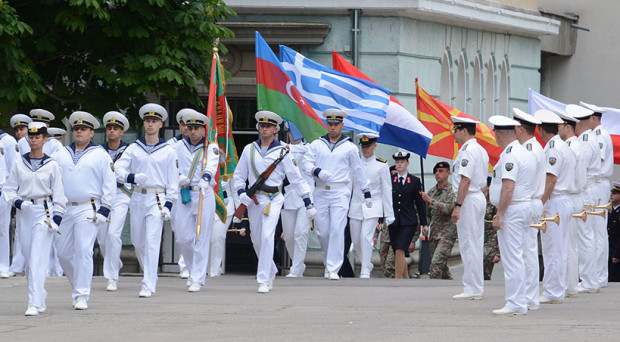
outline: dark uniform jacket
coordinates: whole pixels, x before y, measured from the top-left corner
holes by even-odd
[[[620,206],[613,209],[609,215],[607,224],[609,239],[609,258],[616,258],[620,259]]]
[[[400,183],[398,174],[392,175],[392,186],[393,204],[395,219],[393,225],[405,226],[406,225],[417,226],[419,217],[420,223],[423,227],[427,225],[426,211],[424,202],[420,194],[421,188],[421,183],[419,178],[409,173],[404,180],[405,184]],[[418,214],[416,217],[416,209]]]

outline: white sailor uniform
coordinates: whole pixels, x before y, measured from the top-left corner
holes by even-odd
[[[274,234],[284,200],[281,189],[285,175],[301,197],[307,198],[310,205],[309,195],[310,191],[308,186],[302,177],[298,168],[290,155],[286,155],[282,161],[275,169],[265,183],[266,186],[278,187],[280,191],[273,193],[268,193],[260,191],[256,193],[256,197],[259,202],[258,206],[253,202],[247,207],[251,239],[258,259],[257,280],[258,284],[267,284],[270,288],[277,271],[276,265],[273,260],[274,244]],[[261,173],[279,157],[285,147],[280,141],[274,140],[266,150],[261,147],[261,141],[258,140],[246,145],[239,159],[234,175],[233,181],[239,195],[244,192],[244,188],[247,180],[250,186],[254,184]]]
[[[576,156],[576,162],[574,178],[574,184],[570,188],[568,192],[572,202],[572,214],[579,214],[584,210],[583,203],[586,181],[587,163],[584,147],[575,135],[565,140],[565,141]],[[578,291],[579,273],[579,253],[578,240],[579,231],[584,229],[585,222],[580,218],[571,217],[571,221],[568,226],[567,264],[566,277],[566,295],[576,295]]]
[[[170,210],[178,195],[178,179],[177,158],[175,150],[162,139],[155,145],[151,146],[145,144],[145,138],[141,138],[126,149],[122,156],[115,164],[116,182],[135,184],[135,175],[144,173],[148,177],[144,184],[136,184],[130,201],[131,242],[134,246],[138,260],[144,272],[144,277],[142,283],[142,290],[152,293],[156,292],[157,273],[161,240],[164,208]]]
[[[598,190],[597,203],[599,199],[602,205],[607,204],[610,200],[610,191],[611,187],[610,178],[613,174],[614,162],[614,157],[613,144],[610,134],[600,125],[593,130],[593,132],[600,149],[601,165],[597,183]],[[608,269],[609,247],[608,233],[607,229],[606,218],[598,216],[590,216],[598,222],[595,227],[596,264],[599,286],[603,287],[607,286],[608,280]]]
[[[556,176],[557,180],[554,188],[544,207],[548,217],[559,214],[560,220],[559,225],[551,221],[547,222],[547,228],[546,233],[541,235],[542,250],[544,263],[543,290],[543,296],[552,301],[561,301],[565,298],[568,243],[568,229],[572,215],[573,204],[568,194],[574,185],[574,175],[576,164],[576,155],[565,142],[558,135],[554,135],[547,143],[544,150],[547,162],[546,173]]]
[[[175,239],[189,271],[189,280],[193,283],[204,285],[209,257],[211,231],[214,220],[215,208],[215,199],[212,186],[215,184],[214,177],[219,166],[219,149],[217,143],[208,143],[206,148],[207,162],[204,166],[204,173],[200,173],[203,167],[204,138],[196,145],[192,145],[188,137],[177,142],[175,147],[179,163],[179,174],[189,178],[189,186],[180,189],[181,192],[189,192],[190,197],[178,196],[173,224],[175,228]],[[203,194],[201,225],[200,237],[196,237],[196,232],[199,197],[201,189],[198,184],[202,178],[211,184]],[[187,199],[191,200],[183,204]]]
[[[370,196],[368,181],[359,154],[357,146],[351,142],[349,137],[343,136],[335,143],[330,142],[329,137],[325,135],[311,143],[302,163],[302,168],[308,173],[315,176],[316,185],[313,195],[316,209],[320,214],[315,217],[315,226],[324,255],[324,264],[328,273],[338,273],[344,260],[344,234],[351,197],[351,172],[357,180],[362,192]],[[319,174],[326,171],[329,175],[328,179],[320,180]]]
[[[20,240],[22,252],[25,258],[28,286],[28,303],[37,307],[41,313],[46,307],[45,303],[46,293],[44,286],[47,271],[49,264],[50,250],[55,233],[45,222],[59,224],[62,216],[65,212],[66,200],[64,193],[62,178],[62,171],[59,164],[46,155],[40,160],[32,159],[25,153],[13,166],[8,179],[3,188],[4,199],[16,207],[21,224],[20,229]],[[31,201],[32,205],[21,210],[21,206],[24,201]]]
[[[599,216],[589,216],[578,232],[578,242],[579,274],[581,281],[578,286],[582,289],[589,290],[598,290],[600,287],[596,264],[597,257],[595,239],[595,230],[597,225],[603,224],[600,220],[595,219]],[[586,130],[579,135],[578,140],[581,142],[586,162],[586,173],[585,190],[583,194],[583,199],[584,205],[596,205],[598,202],[598,192],[596,180],[600,172],[601,161],[600,154],[600,149],[593,134],[592,130]]]
[[[348,216],[350,219],[350,229],[352,241],[356,253],[359,257],[361,265],[360,277],[369,277],[373,267],[371,260],[373,248],[373,237],[379,218],[385,217],[388,226],[394,221],[394,211],[392,203],[392,186],[391,177],[388,164],[384,159],[380,159],[373,155],[369,158],[362,156],[361,159],[367,179],[372,198],[373,204],[371,208],[366,207],[364,203],[364,195],[355,184],[357,180],[354,181],[353,192]]]
[[[170,230],[176,234],[176,223],[175,217],[178,207],[175,202],[171,211],[171,220],[164,222],[164,226],[170,228]],[[181,272],[187,271],[187,266],[184,259],[183,252],[178,246],[175,238],[174,244],[177,248],[178,252],[178,259],[177,264]],[[176,149],[176,143],[184,139],[181,134],[179,134],[167,140],[167,143],[171,146]]]
[[[505,296],[506,304],[511,310],[521,313],[527,313],[528,307],[528,302],[526,294],[526,266],[524,256],[524,250],[528,245],[529,233],[533,228],[529,228],[532,206],[530,201],[535,192],[538,180],[531,176],[536,173],[537,163],[535,155],[531,153],[515,139],[503,151],[498,162],[494,168],[493,178],[489,192],[491,205],[499,206],[502,187],[502,181],[506,179],[514,181],[515,185],[512,199],[504,215],[501,228],[497,233],[498,241],[504,267],[505,289]]]
[[[239,203],[236,192],[233,186],[233,179],[231,178],[227,181],[221,180],[221,187],[223,191],[223,199],[226,205],[227,212],[227,216],[224,222],[221,221],[218,215],[214,215],[214,220],[210,242],[210,249],[209,268],[208,275],[211,277],[216,277],[222,275],[222,269],[225,252],[227,230],[233,218],[233,214]]]
[[[452,185],[454,193],[458,193],[458,189],[463,175],[471,180],[468,191],[460,211],[460,217],[457,223],[457,231],[464,269],[463,282],[465,294],[482,295],[484,288],[483,265],[484,225],[484,216],[486,208],[486,200],[481,190],[486,184],[489,159],[487,152],[472,138],[464,143],[454,160],[452,173],[453,181]]]
[[[5,278],[9,276],[10,258],[10,239],[9,234],[11,210],[10,203],[7,203],[4,199],[0,199],[0,278]],[[17,146],[16,140],[10,135],[0,129],[0,194],[14,164],[19,157],[19,155],[16,148]]]
[[[287,251],[291,259],[291,266],[286,277],[302,277],[306,267],[304,263],[305,259],[308,241],[308,236],[311,226],[311,220],[307,217],[305,206],[301,197],[293,190],[293,186],[290,184],[285,187],[284,202],[281,214],[283,235]],[[290,154],[294,161],[299,167],[309,146],[306,142],[294,145],[294,144],[289,145],[291,150]],[[307,173],[300,170],[302,176],[310,188],[311,194],[314,189],[314,181]]]
[[[104,255],[103,271],[105,279],[118,281],[120,270],[123,265],[121,260],[122,242],[121,238],[133,189],[130,184],[116,183],[115,179],[116,187],[116,192],[109,218],[109,223],[99,230],[98,240],[101,250]],[[107,143],[102,145],[114,163],[120,158],[125,150],[128,146],[125,142],[121,141],[119,148],[115,150],[110,149]]]
[[[63,173],[63,184],[67,201],[67,209],[60,227],[61,234],[55,241],[57,251],[61,265],[73,289],[72,296],[74,300],[82,295],[88,301],[90,293],[93,271],[93,248],[100,226],[105,225],[105,220],[99,222],[103,217],[107,219],[113,204],[116,191],[116,182],[112,166],[112,159],[101,146],[90,144],[82,151],[75,151],[75,144],[71,145],[57,151],[52,157],[61,166]],[[94,219],[98,214],[102,215],[95,223]]]

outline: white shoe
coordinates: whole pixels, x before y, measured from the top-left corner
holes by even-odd
[[[329,275],[328,279],[331,280],[339,280],[340,278],[338,274],[336,273],[338,272],[330,272]]]
[[[503,307],[504,308],[494,310],[491,312],[495,315],[523,315],[526,313],[521,313],[514,310],[510,308],[507,305]]]
[[[16,272],[10,271],[8,272],[9,276],[10,277],[14,277],[16,276]]]
[[[540,295],[539,300],[540,304],[562,304],[563,301],[559,300],[552,300],[543,295]]]
[[[39,311],[36,306],[32,305],[28,305],[28,307],[25,313],[25,316],[37,316],[39,313]]]
[[[146,289],[141,289],[141,291],[139,293],[139,297],[142,298],[148,298],[152,296],[152,292]]]
[[[180,278],[185,279],[189,278],[189,272],[187,268],[184,268],[180,273]]]
[[[84,310],[88,309],[88,305],[85,297],[84,296],[80,296],[76,298],[74,308],[76,310]]]
[[[451,298],[457,300],[479,300],[483,299],[483,298],[482,294],[473,294],[465,293],[461,293],[456,295],[455,295]]]
[[[301,277],[301,276],[291,272],[289,273],[284,277],[289,278],[297,278]]]
[[[200,292],[201,288],[201,284],[199,283],[193,283],[189,286],[188,291],[189,292]]]
[[[110,291],[112,292],[117,291],[118,287],[117,286],[117,280],[111,279],[109,279],[107,283],[106,291]]]
[[[361,274],[360,277],[360,279],[370,279],[370,275],[366,274]]]
[[[192,285],[192,283],[191,279],[187,278],[189,279],[186,281],[186,286],[188,287]]]
[[[531,303],[533,304],[528,304],[527,306],[529,311],[538,311],[540,308],[541,307],[537,304],[535,304]]]
[[[598,293],[601,291],[598,289],[588,289],[578,286],[577,290],[579,294],[580,293],[589,293],[591,294]]]
[[[270,290],[267,284],[261,283],[260,283],[258,287],[258,293],[268,293]]]
[[[9,278],[10,276],[9,272],[0,272],[0,278],[5,279]]]

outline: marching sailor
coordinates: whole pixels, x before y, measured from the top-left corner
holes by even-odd
[[[63,142],[64,137],[66,133],[66,130],[60,128],[54,127],[49,127],[48,129],[48,133],[50,136],[51,137],[57,140],[62,144]]]
[[[607,204],[610,200],[610,194],[609,190],[611,187],[610,178],[613,174],[614,162],[614,156],[613,145],[610,134],[601,124],[602,115],[606,110],[596,105],[580,102],[580,105],[593,111],[594,112],[590,118],[591,127],[595,138],[599,146],[601,162],[600,172],[597,181],[598,190],[597,195],[601,205]],[[596,265],[599,283],[600,287],[606,287],[608,282],[608,264],[609,248],[608,233],[605,222],[605,218],[601,217],[596,217],[595,221],[598,221],[595,232],[596,256]]]
[[[303,198],[308,218],[312,219],[316,213],[309,196],[310,192],[309,187],[301,176],[300,172],[285,146],[276,137],[282,120],[280,116],[270,111],[260,111],[255,114],[260,139],[245,146],[234,174],[233,181],[238,193],[240,202],[247,206],[252,242],[258,258],[257,279],[259,293],[267,293],[272,288],[277,269],[273,260],[274,246],[274,234],[284,200],[281,193],[284,177],[287,177],[297,193]],[[277,160],[281,161],[265,182],[263,188],[255,194],[258,205],[246,194],[245,185],[247,180],[252,187],[263,172]],[[233,220],[238,221],[237,216]]]
[[[46,110],[42,109],[32,109],[29,114],[33,122],[42,122],[46,125],[46,129],[50,127],[50,122],[54,120],[55,116],[50,112]],[[62,143],[56,139],[47,139],[42,151],[47,155],[50,156],[57,150],[64,147]],[[18,145],[19,149],[22,154],[30,152],[30,148],[26,137],[23,138],[18,140]]]
[[[529,152],[518,142],[515,127],[520,125],[518,122],[505,116],[496,115],[489,118],[489,122],[494,126],[495,138],[499,146],[503,151],[498,162],[494,167],[493,178],[489,190],[490,202],[498,208],[497,213],[493,220],[493,226],[496,231],[504,270],[506,303],[504,307],[493,311],[495,315],[516,315],[527,314],[528,308],[526,294],[526,270],[523,255],[523,251],[530,227],[531,209],[530,201],[536,189],[537,181],[532,175],[536,172],[537,162],[535,155]]]
[[[102,227],[99,232],[98,239],[104,257],[103,270],[104,276],[107,280],[106,291],[116,291],[118,288],[119,272],[123,265],[121,260],[122,242],[121,236],[123,230],[131,196],[133,191],[130,184],[116,183],[116,192],[110,215],[110,222]],[[125,150],[128,146],[122,139],[123,133],[130,128],[128,119],[121,113],[114,111],[110,111],[105,114],[103,118],[107,140],[102,146],[114,163],[119,160]]]
[[[188,286],[188,292],[198,292],[205,283],[209,254],[211,231],[214,222],[215,206],[215,199],[213,190],[214,180],[219,164],[219,149],[218,145],[205,139],[205,128],[208,121],[207,116],[191,109],[182,115],[182,121],[186,123],[189,136],[177,142],[175,147],[179,162],[179,179],[180,195],[175,206],[174,222],[176,243],[184,257],[189,274]],[[197,232],[196,228],[199,210],[201,210],[200,235],[196,236]],[[201,192],[203,197],[202,208],[199,208],[199,198]],[[207,164],[202,164],[205,159]]]
[[[10,240],[9,236],[11,213],[10,203],[8,203],[4,200],[0,198],[0,278],[7,278],[12,275],[9,273],[10,261]],[[0,195],[2,192],[2,188],[6,181],[12,168],[18,157],[17,146],[16,140],[8,133],[0,129]]]
[[[592,122],[593,111],[584,107],[574,104],[570,104],[565,107],[565,113],[580,121],[576,123],[575,131],[582,146],[586,167],[585,190],[583,194],[584,209],[588,206],[590,211],[595,211],[590,207],[598,204],[598,199],[599,195],[596,181],[600,174],[601,166],[601,157],[599,145],[592,130]],[[579,276],[581,281],[578,285],[577,291],[581,293],[598,293],[600,287],[596,265],[597,255],[596,251],[595,232],[599,225],[604,224],[603,219],[598,216],[590,216],[589,214],[585,223],[582,224],[578,232],[578,244]]]
[[[462,145],[453,164],[453,190],[456,195],[455,207],[452,213],[452,219],[457,225],[457,231],[464,269],[463,279],[464,291],[452,297],[454,299],[482,299],[484,286],[483,263],[484,229],[484,218],[486,207],[486,200],[481,190],[486,184],[489,160],[488,154],[478,143],[475,138],[476,127],[477,121],[471,119],[451,116],[453,123],[453,134],[456,142]]]
[[[547,163],[546,170],[546,180],[545,191],[542,198],[543,206],[549,218],[559,213],[559,225],[551,221],[547,222],[547,232],[541,235],[542,250],[544,263],[543,292],[540,297],[540,304],[553,304],[562,303],[565,298],[569,224],[572,217],[573,203],[568,193],[575,187],[574,176],[576,164],[576,155],[564,141],[558,136],[559,125],[565,122],[549,110],[539,110],[533,115],[542,123],[539,127],[540,136],[546,144],[544,150]]]
[[[225,253],[226,239],[227,231],[232,221],[234,212],[238,205],[239,201],[233,186],[233,179],[224,180],[222,176],[221,181],[221,185],[223,192],[223,198],[227,211],[227,216],[223,222],[218,215],[214,215],[214,220],[210,242],[210,246],[209,269],[208,273],[209,277],[219,277],[223,272],[222,266]],[[220,149],[220,163],[225,163],[225,154]],[[242,237],[244,233],[239,232]]]
[[[344,111],[336,109],[328,109],[322,113],[327,122],[328,134],[312,142],[302,162],[302,170],[315,177],[316,186],[313,195],[317,208],[321,213],[315,220],[315,226],[324,255],[325,277],[332,280],[339,280],[338,272],[342,266],[344,255],[344,234],[351,197],[351,172],[357,181],[358,186],[364,195],[364,205],[369,208],[373,205],[370,190],[357,147],[352,143],[350,138],[342,135],[343,122],[347,115]]]
[[[178,195],[178,178],[177,157],[174,148],[159,136],[159,131],[168,116],[167,111],[159,104],[149,103],[142,106],[139,110],[139,114],[144,122],[145,136],[129,146],[115,165],[115,171],[117,182],[134,184],[134,189],[130,202],[131,241],[134,246],[138,260],[144,272],[141,289],[138,297],[147,298],[156,292],[157,273],[163,222],[170,220],[170,211]]]
[[[72,297],[74,310],[84,310],[88,308],[93,271],[93,248],[99,229],[106,225],[114,200],[116,189],[116,183],[112,166],[112,159],[101,146],[92,144],[92,139],[96,130],[100,125],[96,118],[88,112],[76,111],[70,115],[69,121],[72,126],[74,143],[55,152],[51,157],[61,166],[63,173],[63,185],[68,202],[66,213],[60,227],[61,234],[55,242],[60,263],[73,289]]]
[[[46,310],[46,292],[44,287],[47,269],[49,265],[50,249],[65,210],[66,200],[63,187],[61,167],[55,161],[43,153],[43,147],[47,137],[46,124],[39,122],[29,123],[28,130],[29,153],[24,154],[13,166],[8,179],[3,188],[2,194],[5,200],[15,206],[21,224],[20,229],[20,239],[21,247],[27,266],[28,294],[28,306],[25,316],[35,316]]]
[[[30,116],[23,114],[14,114],[10,120],[10,124],[14,131],[16,141],[20,141],[22,137],[27,137],[28,133],[28,123],[33,122]]]

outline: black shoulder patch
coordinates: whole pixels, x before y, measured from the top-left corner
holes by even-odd
[[[513,146],[509,146],[506,150],[506,154],[507,154],[511,153],[512,147]]]
[[[588,136],[586,133],[583,137],[583,141],[588,141]]]
[[[468,145],[465,145],[462,147],[462,151],[465,151],[466,150]]]
[[[376,160],[383,163],[387,163],[387,160],[377,157],[376,156]]]
[[[596,132],[596,135],[600,135],[601,133],[600,127],[599,129],[598,129],[594,132]]]
[[[527,143],[529,144],[526,144],[526,148],[528,151],[532,151],[533,147],[531,143]]]
[[[551,147],[549,148],[554,148],[554,141],[552,141],[554,140],[550,141],[549,146]]]

